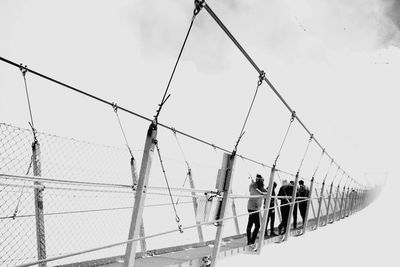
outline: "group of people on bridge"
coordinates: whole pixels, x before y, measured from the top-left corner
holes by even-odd
[[[269,208],[265,231],[265,238],[269,235],[267,229],[270,221],[270,231],[269,236],[273,236],[281,235],[286,233],[286,228],[288,221],[290,210],[290,203],[295,186],[293,181],[287,182],[287,180],[283,180],[277,196],[275,191],[277,186],[276,182],[273,183]],[[247,235],[247,243],[251,248],[252,250],[256,250],[255,242],[260,229],[261,209],[266,208],[265,198],[264,195],[267,195],[268,188],[264,188],[264,178],[259,174],[256,175],[256,180],[251,182],[249,189],[250,197],[248,201],[247,207],[249,214],[247,227],[246,231]],[[296,194],[300,201],[295,201],[293,212],[293,226],[295,230],[297,227],[297,210],[299,209],[304,226],[306,212],[308,203],[307,199],[310,193],[309,189],[304,185],[304,181],[300,179]],[[280,210],[282,219],[278,227],[278,234],[274,231],[275,217],[275,199],[280,199]]]

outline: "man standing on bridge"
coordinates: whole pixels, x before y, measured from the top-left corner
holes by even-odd
[[[278,227],[278,231],[279,235],[285,234],[287,229],[286,228],[290,210],[290,206],[289,205],[291,196],[293,191],[293,187],[291,187],[287,180],[283,180],[281,188],[279,189],[278,196],[280,200],[280,207],[282,218],[282,220]]]
[[[305,218],[307,207],[309,201],[307,199],[309,196],[309,189],[304,185],[304,181],[300,179],[299,184],[298,194],[300,198],[299,206],[300,214],[302,218],[303,225],[304,227],[305,222]]]

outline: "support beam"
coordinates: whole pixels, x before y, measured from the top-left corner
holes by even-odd
[[[234,199],[232,199],[232,213],[235,218],[234,219],[235,227],[237,236],[238,235],[240,234],[240,229],[238,219],[236,216],[237,216],[236,207]]]
[[[332,222],[331,220],[332,223],[336,221],[336,213],[338,205],[339,199],[339,190],[340,192],[339,184],[336,189],[336,193],[334,205],[334,209],[333,213]]]
[[[151,123],[147,132],[145,144],[139,176],[139,179],[136,190],[134,207],[133,209],[130,229],[128,239],[136,239],[139,235],[143,212],[149,178],[150,171],[151,167],[152,159],[156,142],[157,132],[157,127],[155,123]],[[137,242],[135,241],[127,244],[125,254],[124,267],[130,267],[134,266],[135,262],[136,250]]]
[[[133,185],[136,186],[137,184],[138,179],[137,174],[136,162],[134,158],[132,157],[131,156],[130,162],[132,178]],[[142,218],[140,226],[139,236],[141,237],[145,237],[145,230],[143,220],[143,218]],[[141,239],[140,242],[141,250],[142,252],[146,252],[147,250],[146,241],[145,239]],[[132,226],[132,223],[131,224]]]
[[[197,202],[197,198],[195,198],[196,194],[196,193],[192,191],[191,194],[193,196],[192,199],[194,211],[195,217],[196,218],[197,208],[198,207]],[[189,167],[188,169],[188,176],[191,189],[195,189],[195,186],[193,178],[191,169]],[[198,236],[199,238],[199,242],[203,242],[204,240],[202,229],[203,228],[199,225],[197,227]],[[196,219],[196,225],[197,224],[200,224],[200,222]]]
[[[327,225],[329,221],[330,209],[332,196],[333,184],[334,183],[331,183],[329,191],[328,200],[327,211],[326,215],[325,224],[323,225]]]
[[[344,209],[344,199],[346,187],[344,185],[343,190],[341,194],[341,198],[340,209],[339,213],[338,220],[342,219],[344,217],[342,217]]]
[[[349,197],[350,187],[348,187],[347,190],[345,200],[344,213],[344,217],[348,217],[349,213],[348,215],[349,201]]]
[[[294,184],[293,186],[293,190],[291,198],[289,213],[288,219],[286,227],[285,238],[284,236],[284,241],[288,240],[290,231],[291,221],[293,213],[296,200],[297,191],[297,187],[299,178],[299,172],[297,172],[295,178]],[[297,213],[297,210],[296,211]]]
[[[315,230],[316,229],[319,227],[320,219],[322,204],[323,197],[324,193],[325,181],[322,183],[322,187],[320,193],[318,205],[318,209],[316,222],[316,226]]]
[[[221,181],[223,185],[222,190],[222,200],[219,206],[219,210],[217,212],[217,219],[223,219],[225,215],[227,209],[227,205],[229,200],[228,196],[231,189],[233,168],[235,159],[235,151],[231,154],[225,153],[224,152],[222,165],[221,169],[223,174],[223,181]],[[215,267],[219,254],[221,247],[222,236],[225,222],[221,221],[217,223],[217,228],[215,240],[211,258],[211,267]]]
[[[257,253],[260,254],[261,252],[262,246],[264,239],[265,234],[267,231],[267,226],[266,224],[270,210],[271,196],[272,196],[273,184],[274,176],[276,171],[276,167],[274,164],[271,170],[270,176],[268,184],[267,196],[266,197],[264,209],[261,222],[261,228],[259,233],[259,237],[257,247]],[[273,229],[270,230],[273,231]],[[276,200],[271,200],[274,201]]]
[[[35,185],[34,192],[35,216],[36,228],[37,246],[37,250],[38,260],[46,259],[46,250],[45,233],[44,212],[43,197],[43,193],[44,187],[38,187],[43,185],[39,182],[35,180],[34,185]],[[41,176],[41,159],[40,146],[37,140],[32,143],[32,154],[33,176]],[[46,267],[46,263],[41,263],[38,267]]]
[[[309,197],[308,195],[309,199],[307,201],[306,213],[305,215],[303,229],[303,234],[307,231],[308,221],[309,212],[310,208],[310,204],[312,204],[312,199],[310,199],[312,195],[314,183],[314,177],[312,177],[310,184]],[[314,215],[315,217],[315,213],[314,211]]]

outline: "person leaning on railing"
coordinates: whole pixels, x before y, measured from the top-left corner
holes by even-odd
[[[252,197],[254,198],[249,198],[248,202],[247,207],[249,214],[248,222],[246,231],[247,235],[247,245],[251,245],[251,249],[255,250],[256,249],[255,245],[255,241],[260,228],[260,210],[263,204],[263,198],[261,197],[256,198]],[[253,180],[249,186],[249,190],[250,196],[262,195],[266,195],[266,191],[264,187],[264,181],[263,177],[259,174],[257,174],[255,183]],[[254,225],[254,229],[252,233],[253,224]]]

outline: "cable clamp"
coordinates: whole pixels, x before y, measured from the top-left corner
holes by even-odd
[[[170,128],[174,135],[176,135],[177,132],[175,128],[173,127]]]
[[[23,77],[24,75],[24,78],[27,72],[27,65],[23,66],[22,62],[21,64],[20,62],[20,67],[19,68],[22,73]]]
[[[203,0],[195,0],[194,2],[195,8],[193,12],[194,16],[196,16],[201,10],[204,6],[205,5],[205,1]]]
[[[116,112],[117,114],[118,107],[117,103],[112,102],[112,107],[115,113]]]
[[[260,86],[265,78],[265,73],[262,69],[259,75],[258,86]]]
[[[296,111],[293,110],[291,116],[290,122],[293,122],[296,117]]]
[[[182,225],[180,223],[180,219],[177,215],[175,219],[178,225],[179,232],[182,233],[183,233]]]
[[[159,104],[158,105],[158,110],[156,111],[156,115],[154,117],[153,124],[154,122],[157,126],[158,122],[158,117],[160,113],[163,106],[169,98],[172,95],[168,94],[169,95],[161,100],[163,101]]]
[[[314,134],[311,134],[309,140],[310,143],[314,138]]]

